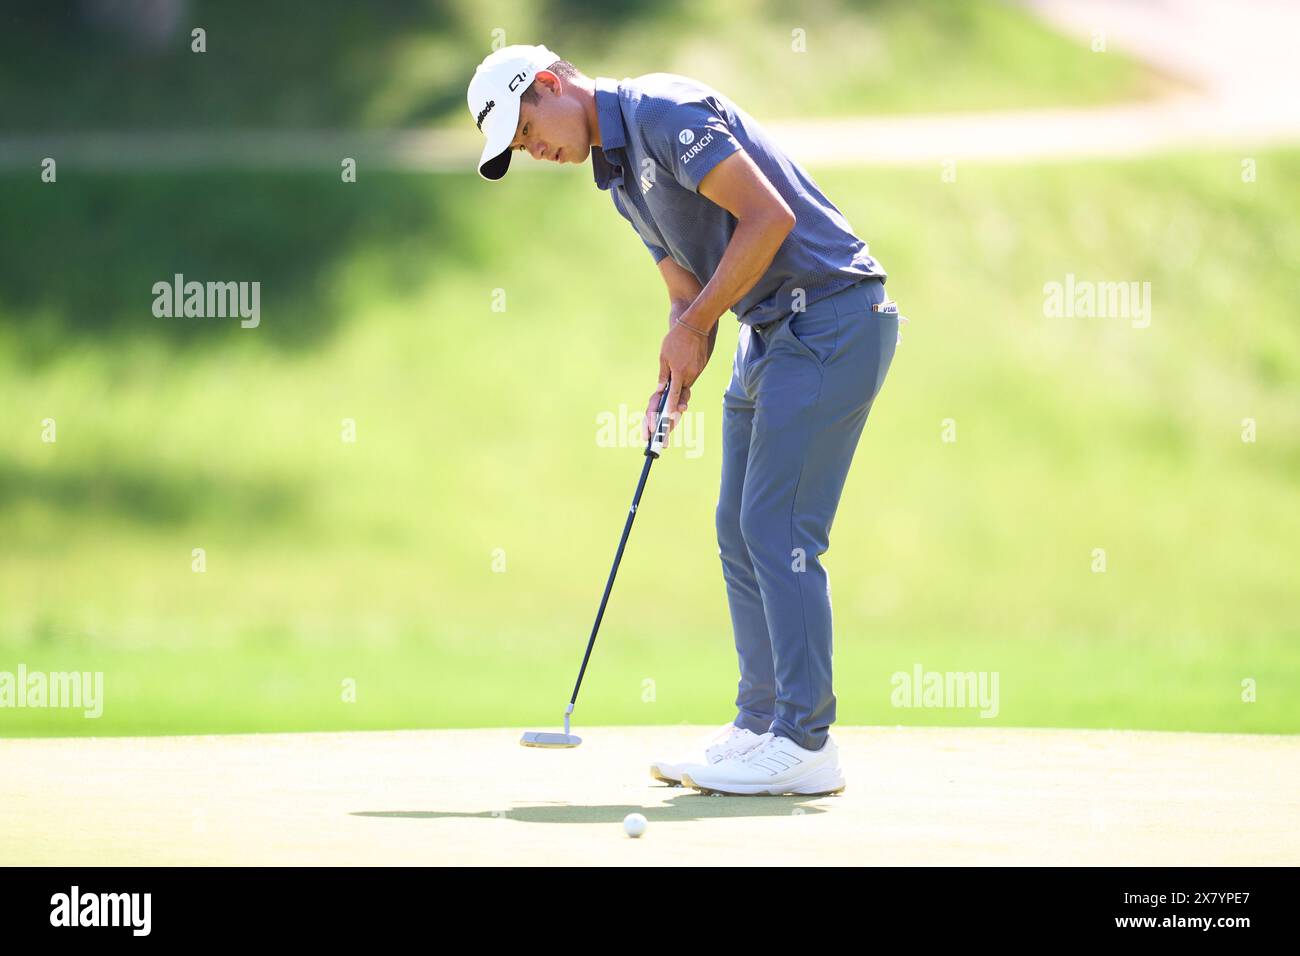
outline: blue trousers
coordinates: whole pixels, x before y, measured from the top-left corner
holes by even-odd
[[[854,451],[894,354],[898,333],[897,313],[873,311],[871,305],[889,301],[881,279],[869,279],[760,328],[742,325],[731,380],[724,396],[722,484],[716,513],[717,536],[740,668],[736,724],[759,734],[771,731],[813,751],[822,748],[835,717],[836,699],[832,689],[832,619],[828,576],[819,559],[829,547],[829,534]]]

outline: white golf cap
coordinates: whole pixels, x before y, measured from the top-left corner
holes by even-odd
[[[531,86],[538,71],[545,69],[561,58],[542,45],[512,45],[493,52],[478,66],[468,88],[467,100],[470,113],[479,129],[486,135],[486,143],[478,165],[480,175],[487,180],[498,180],[506,174],[511,156],[509,147],[514,140],[519,118],[521,94]]]

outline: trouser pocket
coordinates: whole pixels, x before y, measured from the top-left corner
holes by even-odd
[[[896,344],[901,343],[902,339],[901,334],[901,325],[908,321],[906,317],[901,315],[899,312],[897,303],[891,298],[887,298],[881,302],[872,305],[872,312],[877,314],[890,315],[896,318],[899,324],[899,330],[897,333]]]
[[[836,310],[828,306],[818,303],[803,311],[793,313],[782,325],[780,332],[795,350],[805,355],[822,368],[829,362],[839,345],[841,319]]]

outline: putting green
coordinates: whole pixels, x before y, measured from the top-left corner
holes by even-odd
[[[217,736],[0,740],[1,861],[17,865],[360,864],[700,865],[705,864],[937,864],[1298,865],[1300,857],[1300,737],[1039,729],[836,727],[848,787],[840,796],[816,798],[712,797],[656,784],[647,773],[652,757],[675,755],[710,727],[574,727],[585,743],[574,751],[520,748],[519,731],[502,729]],[[650,827],[639,841],[624,836],[620,821],[633,810],[645,814]]]

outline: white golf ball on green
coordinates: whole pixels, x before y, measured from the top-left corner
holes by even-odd
[[[645,832],[647,825],[647,821],[644,815],[637,813],[630,813],[623,819],[623,828],[628,836],[634,838],[638,838]]]

